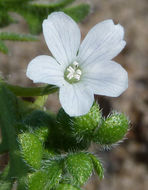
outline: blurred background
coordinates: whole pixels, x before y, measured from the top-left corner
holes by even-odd
[[[113,19],[115,23],[119,23],[125,27],[125,38],[127,45],[125,49],[114,59],[119,63],[128,71],[129,77],[129,87],[119,98],[112,98],[100,96],[95,96],[102,108],[105,116],[112,110],[112,109],[123,112],[131,119],[131,128],[124,142],[109,151],[100,151],[98,147],[93,145],[90,150],[96,154],[103,162],[105,169],[105,178],[101,181],[99,181],[98,177],[94,175],[84,189],[91,190],[147,190],[148,184],[148,0],[89,0],[87,1],[91,6],[91,12],[85,20],[79,24],[82,34],[82,39],[93,26],[99,22],[106,19]],[[46,45],[42,34],[39,34],[39,42],[5,42],[9,48],[9,55],[0,54],[0,71],[4,78],[10,83],[25,86],[33,86],[32,81],[26,78],[26,67],[31,59],[39,55],[50,55],[49,51]],[[13,23],[2,29],[0,31],[9,31],[21,33],[29,33],[28,25],[22,17],[16,14],[12,13],[14,18],[19,22]],[[58,98],[58,94],[49,95],[47,105],[52,111],[57,112],[60,107],[60,104]],[[5,165],[5,159],[0,158],[0,165]],[[80,0],[76,2],[86,2],[86,0]]]

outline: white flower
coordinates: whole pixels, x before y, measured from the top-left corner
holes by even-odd
[[[120,95],[128,86],[128,79],[127,72],[117,63],[111,60],[120,53],[125,46],[126,42],[123,40],[124,34],[124,29],[120,24],[115,25],[112,20],[106,20],[94,26],[89,32],[83,41],[80,46],[81,33],[78,26],[73,19],[62,12],[56,12],[49,15],[47,19],[43,21],[43,32],[47,45],[53,56],[54,57],[43,55],[39,56],[33,59],[29,64],[27,70],[27,76],[36,83],[44,83],[56,85],[59,87],[59,98],[62,106],[67,113],[71,116],[79,116],[87,113],[90,109],[94,100],[94,94],[116,97]]]

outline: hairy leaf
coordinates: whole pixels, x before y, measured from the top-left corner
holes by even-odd
[[[45,167],[42,169],[34,173],[29,175],[28,186],[29,190],[42,190],[40,189],[48,190],[52,189],[54,186],[58,185],[59,182],[61,178],[62,172],[61,167],[59,163],[55,161],[51,161],[48,163],[44,163]]]
[[[92,160],[94,168],[96,172],[100,179],[103,179],[104,175],[104,171],[103,167],[101,163],[98,159],[97,157],[92,154],[89,154]]]
[[[33,134],[29,133],[24,133],[19,135],[19,140],[21,147],[21,152],[23,157],[28,164],[35,169],[39,169],[41,165],[41,161],[43,153],[43,149],[42,144],[38,137]]]
[[[93,166],[91,158],[86,154],[82,152],[78,153],[76,153],[68,155],[66,160],[65,163],[65,168],[68,174],[69,177],[70,175],[69,179],[67,177],[67,180],[71,180],[70,181],[71,183],[75,185],[81,186],[85,184],[91,175],[92,174]]]

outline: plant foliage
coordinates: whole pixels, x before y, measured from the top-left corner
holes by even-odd
[[[127,117],[123,114],[114,112],[106,118],[102,118],[102,113],[98,104],[95,102],[89,112],[85,115],[77,117],[71,117],[61,108],[57,114],[54,114],[44,108],[48,95],[57,91],[57,87],[53,85],[47,85],[42,87],[32,88],[23,87],[11,85],[0,79],[0,126],[2,137],[0,144],[0,155],[5,153],[9,155],[9,162],[0,174],[0,190],[12,190],[15,183],[17,190],[80,190],[90,177],[94,171],[98,175],[99,179],[103,179],[104,173],[103,165],[98,157],[88,151],[91,143],[96,143],[101,147],[110,147],[114,144],[122,140],[127,133],[129,124]],[[85,18],[89,11],[89,5],[85,4],[81,4],[74,6],[66,7],[76,0],[61,0],[54,3],[40,3],[34,0],[0,0],[0,27],[6,26],[14,21],[9,12],[15,12],[23,16],[28,23],[31,33],[36,34],[41,31],[41,23],[52,11],[63,11],[71,16],[78,22]],[[18,34],[10,32],[0,32],[0,51],[6,54],[9,51],[4,42],[5,40],[18,41],[34,41],[38,39],[35,36],[26,34]],[[34,101],[30,102],[23,99],[23,97],[33,97]]]
[[[38,99],[32,103],[26,103],[19,97],[17,95],[18,86],[15,92],[11,90],[10,85],[4,85],[7,83],[1,82],[0,85],[0,123],[2,134],[2,141],[0,145],[0,154],[8,152],[10,156],[9,165],[4,170],[0,177],[0,184],[1,182],[0,190],[5,189],[10,189],[14,183],[17,183],[17,190],[41,190],[39,189],[47,190],[63,190],[67,189],[76,190],[80,190],[83,185],[88,181],[94,170],[101,180],[104,175],[104,169],[99,159],[92,153],[88,152],[88,148],[91,142],[95,142],[101,146],[110,146],[114,143],[116,143],[124,137],[128,130],[128,120],[124,114],[114,113],[110,115],[106,119],[102,117],[102,114],[98,104],[95,103],[88,114],[78,117],[71,117],[66,114],[62,108],[56,116],[47,111],[43,111],[43,102]],[[39,104],[35,104],[37,100]],[[36,91],[38,96],[39,91]],[[46,85],[44,88],[47,89]],[[45,94],[47,93],[45,89]]]
[[[26,21],[28,24],[31,33],[33,34],[37,34],[42,31],[41,30],[43,20],[51,13],[55,11],[62,11],[69,15],[77,22],[81,21],[82,20],[88,15],[90,8],[89,4],[83,3],[78,5],[72,6],[67,6],[69,5],[75,1],[76,0],[60,0],[54,3],[50,1],[45,1],[44,3],[40,1],[32,0],[0,0],[0,27],[3,27],[8,25],[16,21],[13,18],[10,14],[10,12],[14,12],[21,15]],[[32,35],[22,34],[18,34],[9,32],[0,32],[0,51],[5,54],[6,54],[8,53],[8,49],[5,44],[3,40],[24,41],[34,41],[38,39],[34,36]]]

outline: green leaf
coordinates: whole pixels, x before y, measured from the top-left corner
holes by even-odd
[[[66,8],[62,9],[63,13],[64,12],[73,18],[76,22],[80,22],[81,21],[89,14],[90,10],[90,6],[87,4],[81,4],[79,5],[78,5],[74,7]]]
[[[24,133],[19,135],[19,140],[21,147],[21,152],[23,157],[28,164],[35,169],[39,169],[41,166],[41,162],[43,153],[43,149],[41,141],[33,134],[29,133]]]
[[[0,35],[0,40],[4,40],[19,41],[37,41],[37,37],[34,36],[29,34],[19,34],[7,32],[1,32]]]
[[[34,173],[29,175],[28,186],[29,190],[39,190],[43,189],[44,186],[44,190],[49,190],[51,189],[58,184],[61,178],[62,172],[62,170],[60,164],[56,161],[51,161],[48,163],[44,163],[45,167],[43,169],[38,171]]]
[[[103,167],[101,163],[98,159],[97,157],[92,154],[89,154],[92,160],[94,168],[96,172],[100,179],[103,179],[104,175],[104,171]]]
[[[1,3],[0,6],[0,27],[2,27],[6,26],[12,22],[14,21],[10,16],[5,8]]]
[[[17,105],[18,101],[17,97],[3,85],[1,83],[0,88],[0,120],[2,132],[2,140],[3,138],[2,144],[3,142],[7,143],[8,148],[9,152],[10,167],[8,175],[8,178],[12,179],[12,178],[24,175],[24,174],[26,171],[26,166],[24,162],[22,160],[18,151],[17,133],[16,128],[17,122],[19,121],[19,117]]]
[[[80,190],[80,188],[75,187],[69,184],[61,184],[55,189],[58,190]]]
[[[43,19],[40,19],[37,15],[27,11],[28,10],[22,11],[24,10],[18,10],[17,12],[24,17],[27,22],[29,26],[29,29],[32,34],[37,34],[41,32],[42,28],[41,25],[42,27],[42,23]]]
[[[66,160],[65,161],[65,168],[68,176],[66,180],[72,184],[75,185],[81,186],[85,184],[91,175],[92,174],[93,166],[91,158],[86,154],[82,152],[78,153],[76,153],[68,155]]]
[[[0,40],[0,51],[5,54],[9,53],[8,52],[8,49],[4,43],[2,43],[4,42]]]
[[[50,94],[56,92],[58,89],[59,88],[53,85],[47,85],[43,87],[33,87],[31,88],[30,86],[30,88],[18,86],[9,84],[1,80],[0,79],[0,84],[3,84],[4,85],[12,92],[17,96],[29,97],[32,96],[41,96]]]
[[[35,3],[37,2],[32,3],[33,7],[35,7],[39,9],[43,8],[46,9],[44,8],[49,9],[55,10],[53,9],[55,9],[64,7],[69,4],[70,4],[76,0],[59,0],[56,2],[51,3],[53,2],[49,3],[51,4],[47,4]]]
[[[102,122],[102,124],[95,133],[94,136],[94,141],[103,145],[109,145],[117,142],[123,138],[126,134],[128,130],[129,122],[127,118],[124,114],[117,113],[113,113]]]
[[[5,146],[7,145],[8,150],[10,147],[12,150],[15,149],[16,145],[15,138],[15,129],[14,127],[18,118],[18,112],[16,107],[17,103],[17,99],[6,87],[2,85],[0,85],[0,119],[2,134],[2,142],[1,146],[4,142]]]

